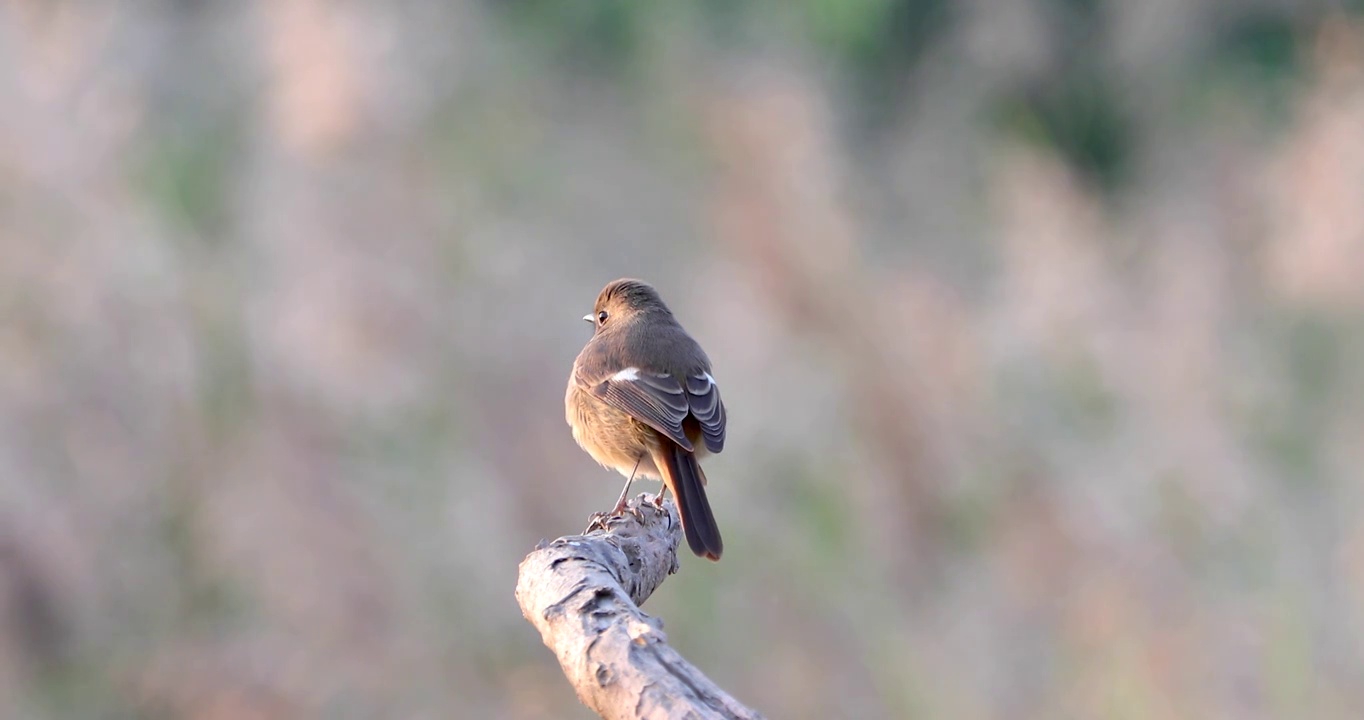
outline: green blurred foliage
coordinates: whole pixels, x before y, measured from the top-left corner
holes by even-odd
[[[145,150],[137,180],[152,203],[167,220],[176,224],[186,237],[208,244],[221,239],[231,218],[232,208],[228,206],[230,182],[238,174],[243,142],[239,130],[230,123],[201,127],[168,125],[163,131],[156,133]]]

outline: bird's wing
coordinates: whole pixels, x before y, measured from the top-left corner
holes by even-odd
[[[671,374],[648,371],[635,367],[616,369],[606,363],[580,363],[574,380],[594,396],[653,428],[689,452],[695,449],[683,430],[683,422],[691,410],[687,392],[680,381]]]
[[[720,453],[724,446],[726,422],[726,411],[720,396],[718,385],[710,373],[704,370],[697,370],[687,374],[685,388],[690,414],[697,419],[701,427],[705,444],[708,450],[713,453]]]

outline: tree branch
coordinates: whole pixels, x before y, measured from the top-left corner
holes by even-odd
[[[604,527],[582,535],[563,537],[538,547],[520,565],[516,596],[525,617],[539,630],[546,645],[554,651],[564,672],[583,703],[607,720],[706,718],[761,720],[761,716],[719,688],[667,644],[661,621],[645,614],[638,608],[679,566],[676,552],[682,535],[676,508],[669,500],[660,511],[643,494],[629,501],[626,514],[605,519]]]

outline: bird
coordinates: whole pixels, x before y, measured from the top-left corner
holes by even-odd
[[[699,462],[701,457],[723,451],[726,429],[726,410],[708,356],[677,320],[653,286],[641,280],[624,278],[611,281],[599,292],[592,312],[582,318],[594,325],[594,333],[575,360],[565,395],[566,418],[576,443],[601,465],[619,472],[628,479],[611,514],[622,513],[634,477],[660,479],[675,498],[687,544],[696,556],[718,561],[723,551],[722,539],[705,491],[707,480]],[[663,492],[653,500],[661,508]]]

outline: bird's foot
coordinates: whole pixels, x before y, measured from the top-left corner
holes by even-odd
[[[628,514],[633,516],[642,523],[646,520],[642,512],[643,507],[646,503],[659,510],[663,510],[663,494],[661,493],[651,496],[644,492],[642,501],[633,505],[623,496],[609,512],[597,512],[590,515],[588,527],[584,530],[583,534],[588,534],[597,530],[607,531],[607,523],[610,519],[624,516]]]
[[[589,534],[597,530],[605,531],[607,528],[606,523],[609,518],[618,513],[614,513],[610,514],[601,512],[596,512],[591,515],[589,519],[589,523],[583,534]]]

